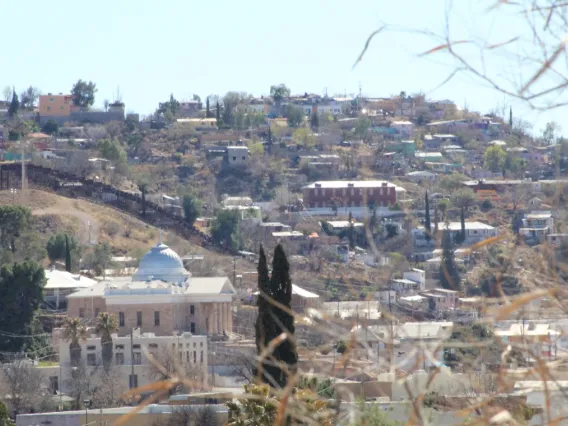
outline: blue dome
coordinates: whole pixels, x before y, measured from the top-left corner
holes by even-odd
[[[165,244],[160,243],[150,249],[143,257],[140,262],[138,269],[132,278],[135,281],[145,281],[153,279],[176,283],[185,281],[190,274],[184,267],[181,258],[171,249]]]

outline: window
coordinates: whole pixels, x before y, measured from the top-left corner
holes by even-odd
[[[95,308],[95,318],[98,317],[98,316],[100,312],[100,308]]]
[[[154,314],[154,326],[158,327],[159,325],[160,327],[160,313],[159,311],[155,311]]]
[[[139,349],[141,348],[140,344],[134,344],[133,347],[133,349]]]
[[[117,344],[116,346],[115,344],[115,349],[118,350],[124,350],[124,345],[122,344]]]
[[[142,326],[142,313],[141,311],[137,311],[137,320],[136,324],[138,327]]]
[[[195,305],[190,305],[190,315],[195,315]]]
[[[244,156],[243,155],[242,160],[245,160],[246,157]]]
[[[50,98],[50,102],[54,102],[56,100],[54,98]]]
[[[157,349],[158,348],[158,344],[154,343],[150,343],[149,346],[149,348]]]
[[[189,363],[190,361],[190,353],[188,350],[186,353],[186,362]]]
[[[120,327],[124,327],[125,325],[125,317],[124,312],[119,312],[119,325]]]
[[[191,322],[190,327],[191,334],[192,333],[196,333],[196,326],[195,322]]]
[[[120,352],[116,352],[118,353],[115,353],[115,363],[118,365],[124,365],[124,353]]]
[[[47,109],[49,112],[51,110],[51,106],[48,106]]]
[[[193,363],[196,363],[197,361],[197,352],[195,351],[193,351]]]
[[[96,350],[96,346],[92,345],[91,346],[87,346],[87,350],[92,351]]]
[[[96,354],[94,353],[90,353],[88,354],[87,355],[87,365],[90,366],[96,366]]]
[[[84,318],[85,316],[85,308],[79,308],[79,318]]]
[[[130,375],[129,378],[129,386],[131,389],[134,388],[138,387],[138,379],[137,375]]]
[[[141,352],[133,352],[133,364],[136,365],[140,365],[142,364],[141,357]]]
[[[233,156],[233,161],[236,161],[236,156]]]
[[[203,363],[204,361],[204,354],[203,349],[200,353],[200,363]]]
[[[203,347],[203,342],[200,342],[200,347]]]
[[[52,394],[56,394],[59,389],[59,381],[57,376],[50,376],[49,379],[49,388],[52,393]]]

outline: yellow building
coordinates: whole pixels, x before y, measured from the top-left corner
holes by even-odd
[[[73,101],[73,96],[60,94],[58,95],[49,94],[47,95],[39,95],[39,112],[40,116],[67,116],[71,113],[73,106],[72,99]]]

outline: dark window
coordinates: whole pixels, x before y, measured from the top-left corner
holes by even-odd
[[[129,386],[131,389],[134,388],[138,387],[138,379],[137,375],[130,375],[129,378]]]
[[[192,322],[190,325],[190,329],[191,333],[195,333],[196,331],[196,326],[195,322]]]
[[[204,361],[204,353],[202,350],[200,353],[200,363],[203,363]]]
[[[154,326],[160,326],[160,313],[159,311],[155,311],[154,314]]]
[[[236,161],[236,156],[233,156],[233,161]]]
[[[49,378],[49,388],[52,393],[52,394],[56,394],[59,389],[59,380],[57,376],[52,376],[50,377]]]
[[[142,361],[141,352],[134,352],[133,355],[133,364],[136,365],[141,365],[142,363]]]
[[[116,352],[118,353],[115,353],[115,361],[117,365],[124,365],[124,353],[120,352]]]
[[[158,344],[154,343],[150,343],[149,346],[149,348],[158,348]]]
[[[194,315],[195,313],[195,307],[194,305],[190,305],[190,315]]]
[[[193,363],[196,363],[197,361],[197,352],[195,351],[193,351]]]
[[[124,345],[122,344],[117,344],[116,346],[115,344],[115,349],[118,350],[124,350]]]
[[[96,346],[87,346],[87,350],[93,351],[96,350]]]
[[[139,349],[141,348],[140,344],[134,344],[133,347],[133,349]]]
[[[125,317],[124,312],[119,312],[119,325],[120,327],[124,327],[125,325]]]
[[[85,308],[80,308],[79,311],[79,318],[84,318],[85,316]]]
[[[95,317],[99,317],[98,316],[100,312],[100,308],[95,308]]]
[[[92,353],[91,354],[87,354],[87,365],[90,366],[96,366],[96,354]]]
[[[141,311],[137,311],[137,325],[138,327],[142,326],[142,313]]]

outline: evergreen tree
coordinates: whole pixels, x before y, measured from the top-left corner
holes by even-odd
[[[209,97],[207,97],[206,100],[206,118],[210,118],[211,117],[210,104]]]
[[[449,230],[445,229],[443,232],[442,241],[442,257],[439,274],[441,288],[451,290],[460,290],[460,275],[455,259],[455,254],[453,241]]]
[[[436,202],[434,212],[434,235],[437,235],[439,230],[439,221],[438,206]]]
[[[17,115],[20,107],[20,104],[18,96],[14,88],[13,90],[11,103],[10,103],[7,114],[8,114],[8,117],[13,117]]]
[[[275,320],[275,327],[279,336],[282,333],[286,333],[288,338],[277,347],[274,352],[275,358],[293,369],[297,363],[298,357],[294,337],[295,330],[294,317],[291,313],[292,289],[292,285],[288,261],[282,245],[278,244],[275,248],[272,265],[272,274],[270,283],[273,299],[280,305],[274,306]],[[286,386],[288,377],[285,371],[281,370],[277,383],[282,387]]]
[[[316,132],[319,128],[319,117],[317,113],[318,112],[313,112],[310,121],[312,130]]]
[[[71,272],[71,248],[67,234],[65,236],[65,268],[67,272]]]
[[[260,355],[270,342],[285,332],[289,338],[277,346],[269,357],[263,360],[259,367],[261,371],[256,374],[260,380],[273,386],[284,387],[288,378],[286,373],[276,364],[284,363],[292,367],[297,364],[297,353],[293,338],[295,329],[294,324],[294,317],[290,314],[291,306],[292,286],[287,258],[282,246],[280,244],[275,247],[272,268],[272,277],[269,276],[266,257],[262,245],[259,253],[258,276],[258,282],[259,294],[257,303],[258,309],[258,316],[255,326],[257,351]]]
[[[430,242],[431,236],[431,230],[432,232],[431,225],[430,213],[429,202],[428,193],[426,190],[425,195],[425,222],[426,240]]]
[[[512,130],[513,124],[513,118],[512,107],[510,107],[509,118],[509,125]]]
[[[221,124],[220,107],[219,103],[217,100],[216,107],[216,116],[217,126],[220,126]]]

